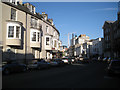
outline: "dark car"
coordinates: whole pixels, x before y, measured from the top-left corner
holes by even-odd
[[[27,66],[25,64],[21,64],[16,61],[5,61],[7,62],[2,62],[2,70],[3,74],[9,74],[13,72],[25,72],[27,70]]]
[[[59,66],[59,64],[56,60],[52,59],[49,61],[51,66],[54,67]]]
[[[58,59],[54,59],[57,63],[58,61],[58,66],[63,66],[64,65],[64,61],[61,60],[63,59],[56,58]]]
[[[44,59],[40,59],[38,60],[34,60],[30,63],[29,64],[27,67],[29,68],[27,69],[39,69],[46,68],[50,68],[50,63],[46,62]]]
[[[70,63],[75,63],[75,58],[74,57],[70,57]]]
[[[111,61],[108,67],[107,68],[107,73],[110,74],[120,74],[120,60],[111,60]]]
[[[83,64],[88,63],[89,63],[89,59],[88,58],[85,58],[81,61]]]

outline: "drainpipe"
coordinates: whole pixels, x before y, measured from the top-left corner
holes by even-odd
[[[42,29],[42,25],[40,28],[40,42],[39,55],[39,60],[40,58],[40,53],[42,49],[42,33],[43,35]]]
[[[25,40],[25,64],[28,64],[27,59],[27,12],[26,15],[26,27]]]

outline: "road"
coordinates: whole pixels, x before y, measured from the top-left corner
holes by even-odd
[[[120,78],[115,76],[113,77],[108,76],[105,72],[105,68],[108,66],[104,63],[98,62],[97,63],[81,64],[77,64],[67,65],[63,67],[56,67],[48,69],[42,70],[29,71],[24,73],[15,73],[10,75],[4,76],[2,78],[2,86],[3,90],[5,88],[120,88],[119,84],[120,80]]]

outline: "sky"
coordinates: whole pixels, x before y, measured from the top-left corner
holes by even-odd
[[[48,14],[48,18],[52,18],[54,22],[56,28],[59,30],[60,34],[60,40],[62,41],[62,45],[68,45],[68,34],[74,32],[78,37],[81,34],[85,34],[91,38],[89,39],[94,39],[99,37],[103,37],[103,31],[102,27],[104,23],[107,19],[109,21],[113,21],[117,20],[118,3],[116,2],[29,2],[36,7],[36,12],[39,12],[41,14],[42,12],[46,12],[44,13]],[[70,36],[69,40],[70,39],[71,39],[72,34],[69,34]]]

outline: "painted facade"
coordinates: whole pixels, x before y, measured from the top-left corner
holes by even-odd
[[[1,27],[0,27],[2,31],[0,31],[1,36],[0,41],[0,45],[2,53],[2,60],[17,60],[22,63],[26,63],[33,59],[38,58],[52,59],[53,58],[53,54],[59,52],[61,43],[59,39],[60,34],[58,30],[55,27],[52,19],[48,19],[48,15],[43,12],[42,14],[35,12],[35,7],[29,3],[27,3],[23,4],[21,0],[17,0],[16,2],[12,2],[12,0],[9,2],[1,2],[0,5],[0,13],[1,11],[0,17],[2,17],[0,20],[2,20]]]

